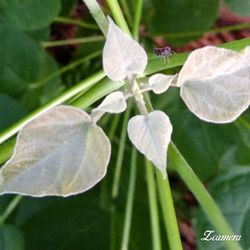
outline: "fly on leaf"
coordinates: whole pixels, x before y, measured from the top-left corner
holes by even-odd
[[[168,47],[158,48],[154,48],[153,50],[155,55],[159,56],[163,58],[164,58],[164,63],[166,58],[168,59],[172,54],[176,54],[172,48],[167,46]]]

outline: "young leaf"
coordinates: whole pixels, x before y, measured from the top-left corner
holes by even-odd
[[[196,50],[191,54],[180,72],[177,85],[181,87],[181,96],[184,101],[190,110],[201,119],[209,122],[220,123],[224,123],[231,122],[237,118],[242,112],[248,108],[250,101],[250,61],[245,59],[245,55],[244,55],[228,50],[209,46],[204,48]]]
[[[172,130],[172,126],[169,119],[167,115],[161,111],[153,111],[146,116],[138,115],[130,119],[128,125],[128,136],[131,141],[141,153],[145,155],[148,159],[154,163],[156,167],[160,169],[164,177],[166,176],[166,157],[168,145],[170,142]]]
[[[153,74],[149,79],[149,85],[151,86],[152,90],[155,94],[160,94],[166,92],[174,80],[176,79],[177,75],[171,75],[157,74]]]
[[[109,78],[114,81],[124,80],[128,76],[132,74],[142,73],[147,65],[147,55],[144,49],[134,40],[130,37],[113,23],[113,22],[109,17],[109,28],[106,42],[104,46],[103,53],[103,65],[104,71]]]
[[[87,113],[78,109],[66,106],[58,106],[24,126],[18,136],[14,153],[10,160],[4,165],[0,171],[0,193],[17,193],[39,197],[55,195],[64,197],[86,191],[95,185],[105,175],[110,156],[111,148],[109,140],[101,128],[94,124]]]
[[[120,113],[126,110],[127,106],[125,98],[122,92],[120,91],[117,91],[113,92],[107,96],[105,98],[103,101],[97,108],[93,109],[93,112],[100,111],[111,113]]]

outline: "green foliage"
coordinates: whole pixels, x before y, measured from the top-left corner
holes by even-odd
[[[16,122],[24,116],[27,112],[23,106],[18,103],[15,99],[9,96],[4,94],[0,94],[0,121],[1,119],[0,127],[0,131],[2,131],[7,128],[12,124]]]
[[[25,248],[25,243],[23,235],[21,231],[17,227],[10,225],[0,225],[0,249],[5,250],[24,250]]]
[[[201,1],[191,0],[181,0],[177,1],[173,0],[151,0],[150,3],[145,11],[148,14],[141,16],[146,23],[151,33],[155,35],[164,35],[170,43],[174,44],[178,44],[186,42],[191,39],[193,39],[193,37],[174,38],[174,35],[180,33],[186,33],[195,31],[199,31],[204,32],[212,26],[218,15],[220,0],[205,0]],[[172,37],[167,33],[171,33]]]
[[[210,182],[209,189],[212,195],[222,210],[225,216],[232,226],[234,233],[243,236],[240,242],[244,250],[245,249],[249,249],[250,245],[249,233],[250,209],[249,195],[250,181],[250,166],[241,166],[233,165],[223,174],[222,174]],[[196,219],[196,225],[197,239],[202,238],[205,231],[208,230],[212,230],[213,227],[208,223],[204,214],[199,210]],[[209,241],[207,242],[198,240],[199,249],[203,250],[210,249],[216,249],[214,250],[224,249],[222,243],[223,242]],[[225,166],[225,169],[229,167],[230,166]]]
[[[36,108],[43,110],[48,102],[48,107],[56,103],[66,102],[86,109],[107,94],[121,87],[123,82],[112,82],[106,78],[101,81],[103,73],[99,71],[102,65],[100,58],[89,59],[77,67],[70,68],[69,72],[62,74],[60,64],[41,47],[41,42],[50,40],[51,24],[58,14],[69,17],[73,6],[78,1],[72,0],[2,0],[0,4],[0,35],[1,39],[0,56],[0,131],[12,126],[25,115]],[[119,196],[115,199],[111,199],[112,185],[116,163],[121,123],[118,123],[112,142],[113,154],[106,178],[98,186],[84,194],[64,199],[51,197],[42,199],[24,198],[16,209],[0,227],[0,249],[9,250],[48,250],[117,249],[121,247],[126,201],[128,195],[129,171],[131,146],[128,142],[124,147],[124,157],[119,185]],[[200,121],[190,113],[179,98],[179,90],[172,88],[166,95],[159,96],[151,95],[151,99],[155,108],[166,112],[170,117],[174,127],[173,140],[198,176],[207,183],[213,197],[232,226],[234,232],[242,234],[242,246],[247,250],[250,245],[249,239],[250,207],[248,194],[250,180],[249,110],[234,123],[229,125],[213,125]],[[208,0],[200,1],[148,0],[143,2],[142,23],[148,28],[150,38],[141,37],[141,43],[153,45],[153,36],[162,35],[172,44],[177,45],[191,40],[211,27],[218,15],[219,0]],[[129,249],[136,250],[152,250],[152,240],[149,207],[144,161],[140,156],[137,165],[137,176],[129,242]],[[162,59],[154,56],[149,60],[144,77],[157,72],[172,73],[178,72],[188,56],[188,53],[181,53],[170,58],[165,64]],[[174,198],[178,220],[184,215],[191,215],[185,219],[192,220],[195,209],[189,202],[184,201],[182,195],[186,190],[179,183],[179,179],[170,183],[181,195]],[[203,243],[199,241],[205,230],[213,228],[199,209],[196,219],[197,242],[199,249],[225,249],[225,247],[214,243]],[[75,59],[83,58],[91,52],[101,49],[104,46],[102,42],[80,45],[70,59],[73,63]],[[226,0],[232,10],[242,15],[249,14],[249,1]],[[10,157],[15,140],[14,139],[0,145],[0,165]],[[239,51],[250,45],[250,38],[222,45],[224,47]],[[163,224],[163,214],[159,212],[162,250],[168,249],[168,245],[165,228]],[[133,17],[136,12],[135,1],[130,0],[126,15],[131,28],[133,28]],[[2,215],[14,196],[2,196],[0,200],[0,210]],[[76,36],[89,36],[96,33],[81,27]],[[110,115],[103,124],[103,128],[108,132],[114,121]],[[91,21],[90,15],[84,15],[84,20]],[[79,82],[78,87],[73,90],[69,88]],[[182,208],[187,208],[188,213],[183,213]],[[175,170],[175,166],[171,163],[171,170]],[[29,116],[35,116],[36,111]],[[96,75],[91,74],[98,71]]]
[[[108,218],[108,213],[98,207],[98,199],[96,198],[97,192],[94,190],[85,195],[81,195],[65,199],[57,199],[53,198],[36,200],[37,199],[25,199],[20,207],[16,216],[16,222],[23,231],[26,241],[26,250],[40,250],[47,249],[51,250],[84,249],[108,249],[109,244],[110,226]]]
[[[245,1],[239,0],[225,0],[225,1],[228,5],[231,10],[237,14],[238,14],[242,16],[249,16],[250,12],[250,1],[248,0],[243,0]]]
[[[13,29],[13,28],[3,24],[0,28],[0,37],[3,37],[0,49],[1,56],[0,61],[0,91],[8,94],[15,95],[22,93],[26,95],[31,95],[27,90],[29,85],[33,84],[39,80],[45,78],[50,72],[54,72],[57,67],[54,61],[43,49],[39,47],[37,43],[27,35]],[[44,89],[37,89],[43,94],[48,94],[45,98],[44,102],[57,95],[61,89],[59,80],[57,79],[56,81],[50,82],[45,81],[45,85]],[[50,92],[54,87],[57,91]],[[32,108],[38,106],[32,103]],[[39,94],[36,92],[36,99]],[[33,90],[31,94],[35,94]]]
[[[2,0],[0,4],[0,20],[1,22],[9,24],[14,27],[21,30],[31,30],[40,29],[48,26],[59,13],[61,5],[60,0],[23,0],[25,1],[17,0]]]

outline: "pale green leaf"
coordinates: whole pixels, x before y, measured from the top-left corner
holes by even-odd
[[[160,94],[166,92],[170,86],[174,81],[177,77],[177,75],[171,75],[157,74],[153,74],[149,79],[149,84],[151,87],[152,91],[156,94]]]
[[[109,17],[109,28],[106,42],[104,46],[103,53],[103,65],[104,71],[108,77],[114,81],[124,80],[127,77],[132,74],[137,74],[143,72],[147,64],[147,55],[144,49],[134,40],[130,37],[113,23],[113,22]]]
[[[85,111],[67,106],[58,106],[30,122],[23,127],[18,136],[14,153],[10,160],[1,168],[0,175],[0,187],[1,193],[16,193],[38,197],[56,195],[64,197],[86,191],[92,187],[103,178],[106,172],[110,156],[111,147],[108,139],[103,130],[92,122],[90,117]]]
[[[190,110],[201,119],[209,122],[220,123],[226,123],[231,122],[237,118],[244,111],[248,108],[250,101],[250,64],[248,58],[247,60],[248,53],[243,55],[229,50],[209,46],[198,50],[197,50],[190,54],[179,75],[177,85],[181,87],[181,96],[184,101]]]
[[[138,115],[130,119],[128,125],[128,134],[129,138],[139,151],[146,156],[149,160],[153,162],[156,167],[160,169],[164,177],[166,176],[166,167],[167,155],[166,157],[168,145],[170,142],[172,130],[172,126],[169,119],[167,115],[161,111],[156,110],[150,113],[146,116]]]
[[[105,98],[101,104],[98,107],[93,110],[93,112],[100,111],[111,113],[120,113],[126,110],[127,106],[126,101],[124,95],[121,91],[117,91],[113,92],[107,96]]]

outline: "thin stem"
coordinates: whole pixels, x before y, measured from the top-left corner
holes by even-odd
[[[114,136],[116,130],[121,116],[119,115],[115,115],[114,120],[113,118],[111,127],[109,131],[108,137],[110,140],[111,141],[113,140]]]
[[[83,95],[90,87],[94,85],[99,81],[105,76],[103,72],[104,71],[100,71],[76,85],[57,98],[55,100],[33,112],[23,119],[6,130],[0,133],[0,144],[14,135],[29,121],[51,108],[55,106],[63,103],[68,101],[74,97],[79,97],[72,104],[79,107],[85,107],[91,105],[95,101],[99,99],[105,95],[110,93],[120,88],[124,83],[120,82],[114,82],[108,81],[103,82],[102,86],[96,86],[94,87],[84,95]],[[181,53],[174,57],[179,59],[173,63],[167,64],[160,64],[155,62],[158,60],[153,60],[149,61],[149,66],[146,70],[145,75],[154,73],[164,69],[182,66],[186,59],[188,55],[187,53]],[[250,39],[247,38],[223,44],[220,47],[231,49],[237,51],[239,51],[250,45]],[[31,116],[35,115],[35,117]],[[81,96],[78,95],[81,94]]]
[[[147,180],[148,196],[149,205],[150,213],[151,226],[152,242],[152,249],[157,250],[161,250],[161,238],[160,227],[158,210],[157,197],[156,181],[155,179],[153,165],[147,160],[145,160],[146,166],[146,176]]]
[[[0,153],[1,151],[0,158],[0,165],[2,164],[9,159],[13,152],[13,149],[16,142],[16,139],[15,138],[8,140],[8,141],[1,145],[0,146]]]
[[[247,120],[242,117],[239,117],[237,121],[236,119],[236,123],[243,125],[245,128],[250,130],[250,124]]]
[[[132,23],[132,18],[129,8],[127,1],[128,0],[120,0],[120,2],[123,12],[125,15],[127,19],[129,24],[131,25]]]
[[[93,17],[96,22],[103,33],[105,35],[107,34],[108,30],[108,22],[98,3],[96,0],[83,0],[83,1],[86,5]]]
[[[233,235],[233,231],[227,222],[219,208],[217,206],[213,199],[192,169],[178,150],[175,145],[171,142],[169,146],[168,154],[171,161],[174,163],[175,169],[188,187],[194,195],[197,200],[206,214],[212,224],[215,228],[218,234],[225,235]],[[238,242],[234,241],[223,241],[227,250],[240,250],[241,248]]]
[[[133,29],[133,36],[135,40],[139,40],[139,30],[141,17],[143,4],[143,0],[136,0],[135,7],[135,15]]]
[[[179,232],[176,216],[172,197],[171,192],[170,184],[169,183],[168,177],[167,175],[165,179],[162,178],[162,174],[157,169],[157,181],[158,189],[160,196],[160,201],[162,209],[164,219],[164,223],[166,228],[169,245],[171,250],[183,250]]]
[[[43,79],[39,81],[29,85],[28,89],[34,89],[38,88],[42,86],[50,80],[57,76],[62,74],[73,69],[74,68],[84,63],[101,55],[102,51],[100,50],[92,53],[83,58],[76,60],[65,66],[52,73]]]
[[[66,17],[56,17],[54,20],[54,22],[67,24],[71,24],[76,25],[83,28],[91,29],[95,30],[99,30],[99,28],[94,24],[89,23],[81,21],[82,20],[73,19]]]
[[[108,187],[108,183],[109,179],[107,178],[105,178],[101,183],[100,200],[100,206],[104,209],[109,208],[110,200],[110,192]],[[121,115],[117,114],[119,115],[115,115],[108,133],[108,137],[111,142],[112,142],[120,119]]]
[[[77,38],[64,40],[52,41],[43,42],[41,43],[43,48],[46,48],[60,46],[72,45],[77,44],[88,43],[102,41],[105,39],[104,36],[93,36],[89,37]]]
[[[128,34],[131,35],[129,28],[124,17],[118,2],[116,1],[118,0],[107,0],[107,2],[111,11],[116,22],[120,28]]]
[[[129,78],[128,76],[128,82],[130,86],[131,90],[132,93],[135,99],[136,103],[137,106],[139,110],[142,115],[147,116],[148,114],[148,112],[145,104],[143,95],[142,94],[138,84],[134,76],[130,76]]]
[[[99,71],[99,72],[84,80],[70,89],[66,91],[60,96],[56,98],[52,101],[44,106],[29,114],[29,115],[22,119],[20,121],[1,133],[0,134],[0,144],[14,135],[27,123],[54,107],[65,102],[69,100],[73,97],[80,93],[84,93],[85,92],[99,81],[105,77],[105,75],[103,71]]]
[[[206,31],[193,31],[189,32],[171,33],[167,33],[163,34],[164,37],[171,38],[182,38],[187,37],[200,36],[206,34],[213,34],[226,32],[230,32],[239,30],[246,29],[250,28],[250,23],[241,23],[243,24],[239,24],[230,26],[216,28]]]
[[[160,201],[162,209],[162,211],[164,219],[164,223],[166,228],[168,241],[170,246],[170,250],[181,250],[182,248],[181,240],[178,227],[177,220],[174,208],[174,204],[173,201],[170,187],[167,172],[165,178],[166,179],[163,179],[162,174],[157,170],[156,174],[157,176],[157,184],[160,196]],[[154,110],[151,103],[149,99],[145,97],[147,107],[150,112]]]
[[[0,224],[4,224],[7,219],[9,216],[14,210],[18,204],[19,204],[23,197],[19,195],[16,195],[13,199],[9,204],[2,215],[0,217]]]
[[[128,191],[127,200],[125,214],[125,219],[123,231],[122,242],[121,246],[121,250],[128,250],[129,241],[130,231],[132,219],[132,215],[134,199],[135,189],[136,184],[137,164],[136,165],[137,157],[137,152],[135,148],[133,148],[132,153],[130,165],[130,173]]]
[[[126,140],[126,135],[127,129],[126,129],[128,121],[131,112],[132,106],[130,102],[125,113],[125,115],[123,121],[121,133],[120,143],[118,151],[118,154],[115,167],[115,171],[114,176],[112,190],[112,197],[115,198],[118,196],[120,180],[121,173],[124,155]]]

